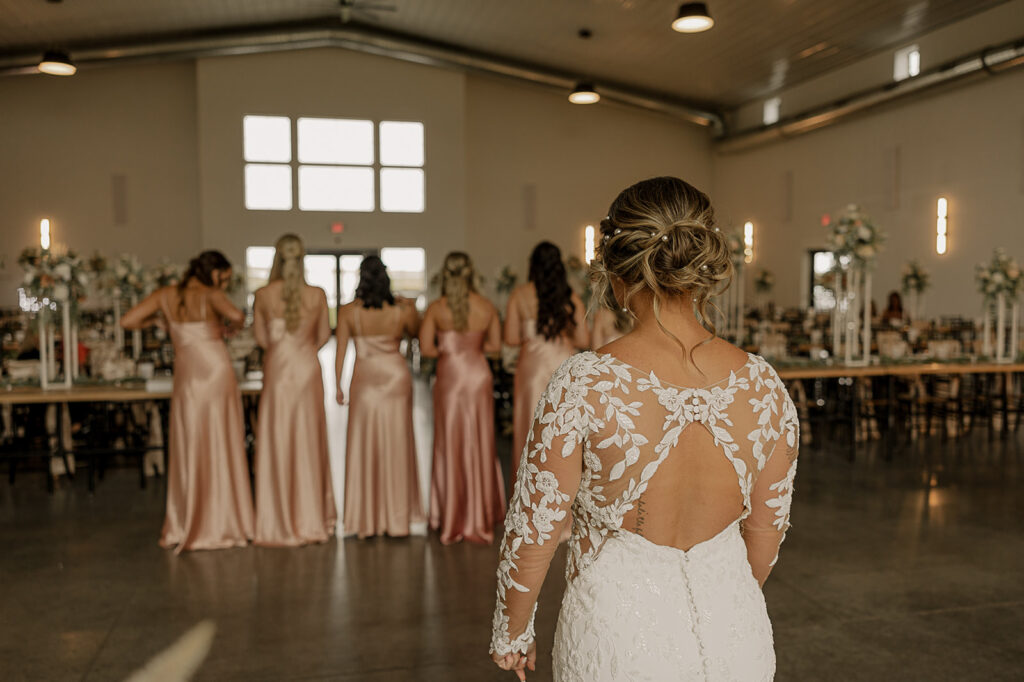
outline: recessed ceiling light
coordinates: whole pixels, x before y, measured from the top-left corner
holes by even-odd
[[[60,51],[47,51],[44,55],[37,68],[42,73],[59,76],[70,76],[75,74],[77,70],[76,66],[72,62],[68,54]]]
[[[695,33],[705,31],[713,27],[714,21],[711,17],[706,4],[702,2],[695,2],[693,3],[685,3],[680,6],[676,19],[672,23],[672,27],[675,31],[683,33]]]
[[[578,104],[591,104],[596,103],[600,100],[600,96],[594,87],[593,83],[586,81],[579,81],[570,94],[568,99],[571,103]]]

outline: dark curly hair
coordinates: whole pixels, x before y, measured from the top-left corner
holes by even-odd
[[[360,264],[360,279],[355,294],[356,298],[361,300],[364,308],[372,308],[381,309],[385,303],[394,305],[395,300],[391,290],[391,282],[386,267],[378,256],[366,256]]]
[[[530,258],[529,281],[535,285],[538,300],[537,331],[550,340],[555,339],[567,330],[571,332],[575,330],[575,305],[572,300],[572,290],[569,284],[561,253],[557,246],[546,241],[539,243],[534,249]]]
[[[191,280],[195,279],[207,286],[213,286],[213,275],[214,271],[231,269],[232,265],[222,252],[215,250],[207,250],[190,260],[188,268],[178,285],[179,291],[183,292]]]

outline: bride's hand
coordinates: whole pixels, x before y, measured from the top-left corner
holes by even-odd
[[[337,402],[340,405],[345,405],[346,401],[344,391],[339,387],[336,394]]]
[[[501,669],[515,672],[519,680],[525,682],[526,678],[525,670],[536,671],[536,647],[535,643],[531,643],[526,654],[512,653],[502,656],[496,654],[492,654],[492,659]]]

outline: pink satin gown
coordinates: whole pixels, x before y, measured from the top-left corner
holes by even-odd
[[[439,530],[442,543],[450,544],[461,540],[489,544],[494,540],[494,528],[505,517],[505,492],[495,444],[493,382],[491,371],[482,350],[485,332],[460,332],[451,330],[438,332],[439,357],[434,388],[434,439],[430,521],[431,528]]]
[[[287,332],[284,319],[276,318],[269,321],[269,345],[264,356],[264,380],[259,409],[255,458],[256,508],[255,544],[282,547],[326,542],[334,533],[336,513],[328,451],[322,371],[318,356],[317,340],[318,322],[315,316],[306,315],[294,332]]]
[[[344,521],[345,535],[354,534],[361,538],[385,534],[397,537],[409,536],[411,524],[424,522],[416,466],[412,410],[412,378],[404,357],[399,351],[400,339],[395,335],[361,335],[359,327],[359,311],[355,310],[356,335],[354,339],[356,355],[350,388],[345,480]],[[396,328],[402,312],[396,307]]]
[[[160,545],[180,551],[245,546],[253,536],[253,510],[249,471],[244,440],[245,432],[241,398],[234,371],[217,322],[212,320],[179,322],[173,320],[166,295],[162,302],[175,352],[173,390],[170,409],[168,483],[165,520]],[[202,318],[206,314],[204,297]]]
[[[517,468],[525,446],[536,406],[544,392],[552,376],[565,360],[575,353],[573,346],[563,335],[554,340],[549,340],[536,331],[536,320],[524,320],[524,341],[521,347],[514,379],[513,410],[513,448],[512,455],[513,473]]]

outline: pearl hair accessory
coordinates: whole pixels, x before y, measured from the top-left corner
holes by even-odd
[[[616,228],[614,232],[614,235],[618,235],[622,232],[621,228]]]
[[[667,235],[663,235],[661,239],[662,239],[663,242],[667,242],[669,239]]]

